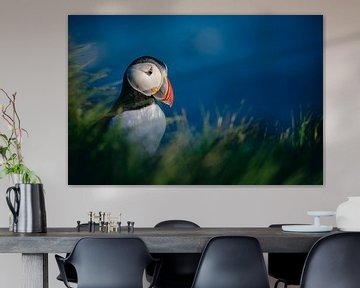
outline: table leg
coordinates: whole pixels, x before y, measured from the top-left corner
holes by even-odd
[[[48,288],[48,254],[38,254],[22,253],[22,262],[23,284],[23,288]]]

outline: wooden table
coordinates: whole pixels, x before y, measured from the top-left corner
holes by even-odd
[[[125,228],[121,233],[116,232],[108,233],[83,231],[79,232],[74,228],[49,228],[47,233],[21,234],[9,232],[6,228],[0,228],[0,253],[22,253],[23,278],[24,288],[48,288],[48,253],[63,253],[70,252],[78,240],[83,237],[139,237],[145,242],[148,248],[151,253],[201,253],[208,240],[214,236],[227,235],[242,235],[254,237],[258,239],[262,248],[263,252],[281,252],[279,253],[292,252],[297,253],[304,252],[308,252],[314,243],[321,237],[338,232],[324,233],[291,233],[281,231],[281,228],[198,228],[177,229],[159,228],[135,228],[135,231],[129,233]]]

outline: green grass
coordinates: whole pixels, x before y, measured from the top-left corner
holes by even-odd
[[[104,90],[99,88],[91,88],[98,78],[105,77],[104,71],[93,75],[84,72],[84,66],[76,64],[72,51],[69,51],[69,112],[68,116],[69,172],[69,185],[145,185],[149,184],[160,185],[170,184],[176,185],[323,185],[323,158],[322,119],[314,118],[311,113],[302,113],[293,117],[291,126],[278,132],[270,132],[255,119],[249,118],[240,118],[235,114],[221,115],[217,113],[214,121],[210,121],[210,113],[204,113],[202,128],[195,130],[187,121],[184,110],[182,115],[175,115],[167,119],[168,127],[159,150],[155,155],[151,156],[140,153],[135,143],[128,143],[125,139],[126,132],[115,129],[104,130],[94,124],[107,112],[105,106],[91,104],[90,98]]]

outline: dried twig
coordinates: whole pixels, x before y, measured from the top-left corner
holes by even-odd
[[[4,146],[0,145],[0,156],[1,160],[0,165],[3,168],[0,172],[0,178],[2,178],[9,174],[20,174],[21,176],[22,183],[41,183],[41,179],[24,164],[21,148],[22,135],[24,131],[28,135],[27,131],[21,127],[21,121],[16,106],[16,93],[9,95],[5,90],[0,88],[0,92],[4,95],[7,101],[6,105],[1,105],[1,116],[5,121],[9,127],[10,133],[9,137],[6,133],[0,133],[0,138],[3,142]]]

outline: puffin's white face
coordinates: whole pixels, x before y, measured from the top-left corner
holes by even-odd
[[[147,96],[153,96],[157,99],[170,106],[172,106],[173,100],[173,92],[170,81],[167,76],[167,68],[160,70],[155,64],[151,63],[138,63],[130,66],[127,71],[127,78],[132,88],[143,94]]]
[[[156,65],[152,63],[138,63],[140,64],[135,64],[129,67],[127,74],[128,80],[130,84],[134,89],[147,96],[151,96],[159,91],[163,82],[164,76]]]

